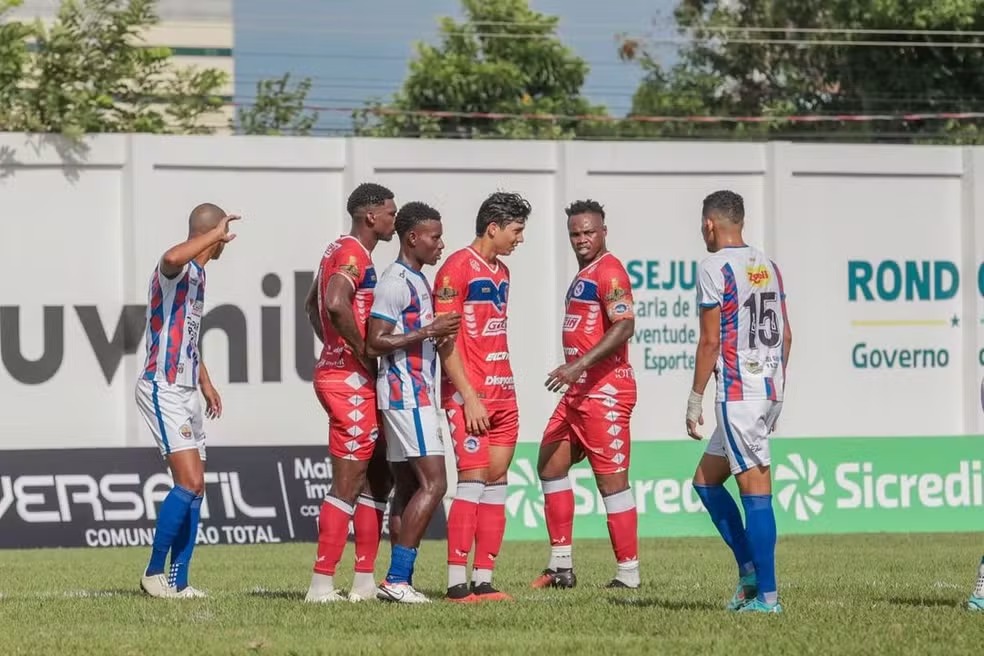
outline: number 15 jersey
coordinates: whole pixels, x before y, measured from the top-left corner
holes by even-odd
[[[782,354],[786,312],[784,287],[779,269],[762,251],[750,246],[724,248],[706,258],[700,265],[697,298],[700,308],[720,306],[720,350],[715,373],[717,381],[716,402],[769,399],[782,402],[784,385]]]

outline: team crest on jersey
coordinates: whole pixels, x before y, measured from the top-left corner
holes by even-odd
[[[463,443],[464,449],[469,453],[476,453],[479,449],[479,441],[477,437],[469,435],[465,439]]]
[[[749,282],[753,287],[763,287],[768,284],[770,276],[767,266],[762,265],[755,267],[747,267],[746,271]]]
[[[350,256],[348,262],[339,268],[353,278],[359,278],[360,271],[358,265],[356,256]]]
[[[179,428],[179,432],[183,438],[187,439],[191,439],[192,435],[192,430],[188,424],[184,424]]]
[[[614,303],[625,297],[627,293],[626,290],[621,287],[617,279],[613,278],[611,281],[611,289],[605,297],[605,301],[609,303]]]
[[[444,276],[442,280],[441,287],[436,291],[435,296],[438,300],[446,302],[451,300],[457,296],[457,292],[453,287],[449,276]]]

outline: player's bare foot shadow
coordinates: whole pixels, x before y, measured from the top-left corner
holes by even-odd
[[[611,598],[607,600],[614,605],[641,608],[659,608],[676,611],[711,610],[722,610],[724,606],[702,601],[684,601],[654,598]]]
[[[904,606],[919,608],[957,608],[962,606],[965,602],[960,600],[950,599],[915,597],[889,597],[881,600],[893,605]]]
[[[305,598],[306,593],[302,591],[292,590],[275,590],[258,589],[252,590],[247,594],[253,597],[268,599],[277,599],[295,601],[301,601]]]

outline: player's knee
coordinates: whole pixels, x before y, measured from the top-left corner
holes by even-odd
[[[433,500],[438,500],[443,499],[447,492],[448,487],[446,477],[440,477],[432,480],[426,480],[422,482],[420,489],[420,493]]]
[[[205,486],[204,475],[199,476],[193,477],[182,486],[183,487],[197,496],[204,496]]]

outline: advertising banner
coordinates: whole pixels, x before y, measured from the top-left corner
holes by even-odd
[[[146,546],[151,544],[158,510],[172,482],[155,449],[82,449],[62,450],[4,451],[0,463],[0,548]],[[211,470],[206,472],[206,493],[202,507],[198,544],[246,544],[317,541],[317,515],[331,482],[331,466],[325,447],[217,447],[207,451]],[[446,537],[444,507],[439,507],[426,533],[426,538]]]
[[[971,436],[941,437],[772,439],[773,499],[780,534],[883,532],[949,532],[980,531],[984,525],[984,438]],[[692,487],[691,479],[706,442],[634,442],[629,476],[639,515],[639,537],[705,536],[717,534]],[[507,539],[547,539],[543,511],[543,499],[536,473],[537,445],[521,444],[509,474]],[[570,471],[576,502],[574,534],[576,538],[608,538],[605,509],[586,460]],[[726,486],[737,495],[733,478]]]

